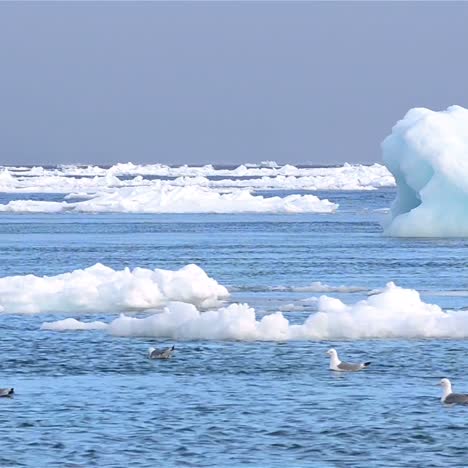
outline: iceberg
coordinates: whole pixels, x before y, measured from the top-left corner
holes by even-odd
[[[388,218],[384,224],[384,231],[387,235],[399,237],[468,237],[468,110],[459,106],[451,106],[447,110],[438,112],[423,108],[413,108],[393,127],[392,133],[382,142],[383,162],[395,178],[397,186],[397,195],[392,205]]]

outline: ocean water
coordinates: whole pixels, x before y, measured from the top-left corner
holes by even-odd
[[[110,321],[118,311],[103,313],[78,315],[61,313],[28,315],[0,314],[0,387],[15,386],[15,398],[0,400],[0,466],[62,467],[247,466],[268,467],[337,466],[413,467],[466,466],[468,408],[442,406],[439,387],[434,386],[442,376],[451,378],[457,391],[468,390],[466,370],[467,341],[446,339],[255,342],[203,340],[178,342],[141,337],[116,337],[97,331],[52,332],[39,329],[42,323],[71,316],[86,320]],[[365,298],[370,290],[383,287],[388,281],[420,291],[424,301],[449,309],[464,310],[468,305],[466,266],[467,239],[398,239],[383,236],[380,223],[396,192],[392,187],[375,190],[312,192],[341,205],[335,214],[195,214],[165,215],[145,214],[0,214],[0,276],[23,275],[53,275],[101,263],[118,270],[126,266],[175,270],[189,263],[195,263],[232,292],[228,302],[247,302],[261,315],[281,310],[292,323],[299,323],[316,310],[312,298],[321,294],[293,289],[315,282],[362,287],[358,293],[326,293],[349,304]],[[336,347],[344,359],[373,361],[369,369],[363,372],[338,375],[328,370],[327,348]],[[176,344],[176,351],[171,361],[151,361],[146,358],[147,347]],[[0,194],[0,204],[19,198],[59,201],[64,195],[44,194]],[[287,191],[268,191],[265,196],[291,194]]]

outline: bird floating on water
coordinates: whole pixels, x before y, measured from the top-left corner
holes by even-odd
[[[349,371],[347,372],[358,371],[367,368],[372,362],[356,363],[346,363],[339,360],[337,351],[333,347],[326,352],[330,357],[330,363],[329,368],[335,371],[344,372]]]
[[[12,397],[14,393],[14,388],[0,388],[0,397]]]
[[[443,377],[437,385],[440,385],[442,388],[442,393],[441,402],[447,404],[464,404],[464,405],[468,404],[468,394],[460,394],[452,392],[452,385],[449,379]]]
[[[148,357],[151,359],[167,359],[171,358],[171,356],[174,350],[175,350],[175,346],[173,346],[162,350],[152,347],[151,346],[148,350]]]

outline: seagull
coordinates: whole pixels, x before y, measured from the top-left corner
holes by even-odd
[[[327,351],[327,353],[330,357],[330,363],[329,367],[331,370],[343,372],[348,371],[358,371],[367,368],[371,362],[357,363],[345,363],[340,361],[338,357],[337,351],[332,348]]]
[[[14,388],[0,388],[0,397],[12,397],[14,393]]]
[[[443,388],[443,393],[441,398],[441,402],[447,404],[468,404],[468,394],[460,394],[452,392],[452,386],[450,380],[446,378],[442,378],[438,384]]]
[[[169,359],[171,356],[175,348],[175,346],[173,346],[162,350],[151,347],[148,350],[148,358],[153,359]]]

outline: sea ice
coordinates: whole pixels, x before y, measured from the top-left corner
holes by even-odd
[[[267,341],[298,340],[328,340],[390,338],[446,338],[459,339],[468,338],[468,311],[444,311],[439,306],[423,302],[417,291],[399,287],[389,282],[381,292],[353,304],[348,305],[335,298],[321,295],[317,303],[318,311],[312,314],[301,324],[291,324],[281,311],[258,318],[254,309],[245,304],[233,304],[218,309],[201,312],[193,304],[170,302],[162,312],[142,318],[137,318],[122,314],[107,326],[107,332],[119,336],[145,336],[186,340],[263,340]],[[59,321],[42,324],[42,329],[51,330],[66,330],[83,329],[83,327],[104,329],[100,323],[90,322],[83,326],[81,323]]]
[[[392,132],[382,143],[383,161],[395,178],[397,185],[397,195],[384,228],[386,234],[401,237],[468,237],[468,110],[459,106],[452,106],[444,111],[436,112],[423,108],[413,108],[393,127]]]
[[[39,277],[34,275],[14,276],[0,278],[0,313],[81,312],[112,312],[126,310],[141,310],[159,307],[170,301],[182,301],[202,307],[212,306],[229,295],[227,289],[209,276],[199,267],[193,264],[188,265],[176,271],[140,268],[115,270],[99,263],[91,267],[53,276],[45,276]]]
[[[320,199],[313,195],[295,195],[267,197],[251,194],[250,190],[244,189],[235,189],[226,193],[222,193],[218,190],[197,186],[174,186],[162,180],[150,186],[116,188],[110,192],[97,194],[90,199],[73,203],[63,202],[53,202],[26,200],[15,200],[0,206],[0,211],[19,212],[35,212],[39,211],[47,212],[68,211],[97,213],[104,212],[147,213],[296,213],[331,213],[337,210],[338,205],[325,199]]]
[[[19,193],[38,193],[107,192],[116,187],[157,185],[160,181],[151,178],[156,177],[169,177],[166,183],[179,186],[192,185],[215,188],[246,188],[254,190],[370,190],[395,185],[395,181],[384,165],[377,164],[369,165],[347,164],[337,167],[324,167],[298,168],[292,165],[264,167],[246,164],[234,169],[216,169],[210,165],[201,167],[189,166],[172,167],[161,165],[136,165],[129,163],[119,164],[107,169],[96,166],[81,167],[77,166],[60,166],[52,169],[39,167],[30,168],[0,167],[0,192]]]

